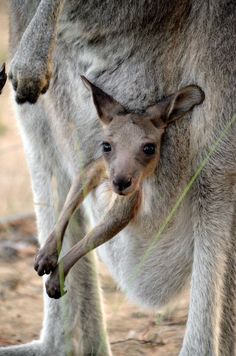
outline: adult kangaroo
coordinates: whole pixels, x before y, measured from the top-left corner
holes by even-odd
[[[100,157],[101,153],[95,149],[100,141],[100,128],[96,111],[91,104],[91,98],[81,82],[80,75],[84,75],[129,110],[143,110],[154,103],[165,94],[171,94],[181,86],[195,83],[203,89],[207,98],[202,106],[195,109],[190,120],[183,120],[169,127],[164,138],[161,162],[156,174],[143,187],[143,204],[142,213],[133,228],[128,226],[114,239],[99,248],[99,253],[120,286],[132,299],[142,305],[156,308],[168,302],[179,293],[191,277],[191,298],[186,332],[180,356],[234,355],[235,308],[234,304],[235,282],[235,250],[234,221],[236,169],[235,151],[236,147],[235,126],[231,126],[166,228],[154,245],[153,240],[185,187],[230,121],[235,113],[236,79],[235,51],[236,47],[236,1],[208,0],[138,0],[120,1],[70,0],[10,0],[10,37],[12,60],[10,77],[16,94],[17,111],[31,174],[37,216],[40,245],[44,242],[54,227],[57,211],[57,200],[60,208],[63,204],[71,182],[83,166]],[[40,341],[17,347],[1,349],[0,355],[102,355],[110,354],[104,323],[94,258],[91,253],[74,266],[67,280],[67,295],[57,302],[45,296],[45,319]],[[88,199],[84,209],[77,214],[69,228],[63,248],[65,252],[82,237],[85,231],[84,214],[88,216],[92,225],[98,224],[109,202],[109,193],[104,183]],[[64,305],[65,297],[67,308],[65,314]]]

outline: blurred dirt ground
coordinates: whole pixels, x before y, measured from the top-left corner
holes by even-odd
[[[29,341],[38,337],[41,329],[43,308],[42,301],[42,281],[33,270],[34,255],[37,248],[35,223],[33,214],[16,217],[15,214],[22,214],[33,210],[30,181],[19,132],[13,109],[9,82],[0,97],[0,225],[0,345],[8,345],[17,344]],[[124,295],[120,293],[103,264],[99,262],[99,266],[102,288],[104,292],[105,308],[111,344],[114,356],[127,355],[131,356],[142,355],[172,356],[177,355],[180,349],[184,332],[187,313],[187,294],[176,302],[176,306],[168,309],[161,313],[150,313],[135,306],[127,301]],[[8,40],[6,6],[7,1],[0,0],[0,63],[8,60],[8,51],[7,46]],[[6,218],[10,215],[14,215],[14,218]]]

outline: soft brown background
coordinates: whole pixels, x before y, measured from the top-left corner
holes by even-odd
[[[38,337],[40,331],[42,319],[42,281],[33,270],[34,255],[37,247],[34,215],[27,212],[33,212],[33,207],[29,176],[16,119],[14,118],[13,99],[9,82],[0,97],[0,217],[0,345],[8,345],[26,342]],[[186,304],[187,296],[176,302],[176,305],[161,312],[156,311],[148,312],[137,307],[127,301],[124,295],[119,292],[105,267],[99,262],[100,272],[104,297],[108,326],[114,356],[127,355],[155,355],[159,356],[177,355],[180,348],[184,331],[187,312]],[[8,39],[8,24],[6,8],[7,1],[0,0],[0,64],[8,59],[8,51],[7,47]]]

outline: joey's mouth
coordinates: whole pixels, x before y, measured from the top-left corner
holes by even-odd
[[[114,190],[115,193],[121,196],[127,196],[132,195],[135,191],[136,190],[129,191],[131,192],[126,192],[118,191]]]
[[[112,189],[115,194],[122,196],[129,196],[133,194],[140,189],[140,185],[138,181],[138,180],[136,181],[132,181],[132,183],[129,187],[125,188],[120,187],[115,184],[114,185],[114,181],[111,182]]]

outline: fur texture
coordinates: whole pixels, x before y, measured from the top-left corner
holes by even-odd
[[[205,91],[206,99],[202,106],[194,110],[191,120],[181,120],[168,129],[164,139],[161,162],[157,174],[146,182],[144,190],[145,208],[140,213],[134,228],[123,231],[112,241],[99,248],[99,254],[108,266],[118,283],[128,296],[142,305],[155,308],[169,302],[185,285],[191,277],[191,298],[187,328],[180,356],[231,356],[234,352],[234,330],[235,308],[233,295],[235,291],[235,238],[234,234],[236,166],[235,157],[235,124],[229,131],[161,236],[160,240],[153,244],[150,253],[145,253],[180,194],[208,152],[215,140],[235,113],[235,80],[236,66],[235,59],[236,29],[235,25],[236,7],[235,1],[204,0],[123,0],[119,1],[67,0],[59,16],[54,42],[52,35],[46,42],[49,49],[55,42],[50,61],[52,65],[52,77],[49,90],[34,106],[26,104],[17,108],[20,125],[31,172],[39,229],[39,242],[43,242],[53,227],[57,210],[51,181],[55,179],[59,205],[63,204],[70,182],[82,166],[99,157],[99,152],[95,149],[100,139],[100,130],[96,112],[92,107],[89,95],[82,85],[79,75],[84,75],[130,110],[141,111],[166,94],[174,92],[181,86],[196,83]],[[67,284],[68,294],[59,301],[46,300],[45,318],[41,341],[16,348],[0,349],[0,355],[65,355],[69,351],[76,355],[110,354],[109,347],[105,335],[95,269],[90,256],[82,259],[73,269]],[[38,5],[43,14],[47,0],[11,0],[11,52],[16,54],[13,59],[12,78],[24,84],[26,77],[31,79],[36,57],[29,40],[18,44]],[[96,224],[109,201],[106,186],[102,184],[86,201],[86,211],[92,224]],[[69,246],[64,245],[65,251],[82,236],[83,211],[71,225],[66,241],[70,241]],[[67,298],[68,307],[66,325],[63,330],[63,298]],[[23,94],[20,85],[16,94],[29,101],[31,92]],[[35,40],[33,29],[28,34],[28,39]],[[64,330],[66,330],[69,344],[64,342]],[[41,73],[35,71],[40,79],[45,73],[44,67]],[[47,31],[47,24],[43,23],[41,33]],[[19,73],[23,65],[26,71]],[[36,95],[40,92],[37,86]]]

